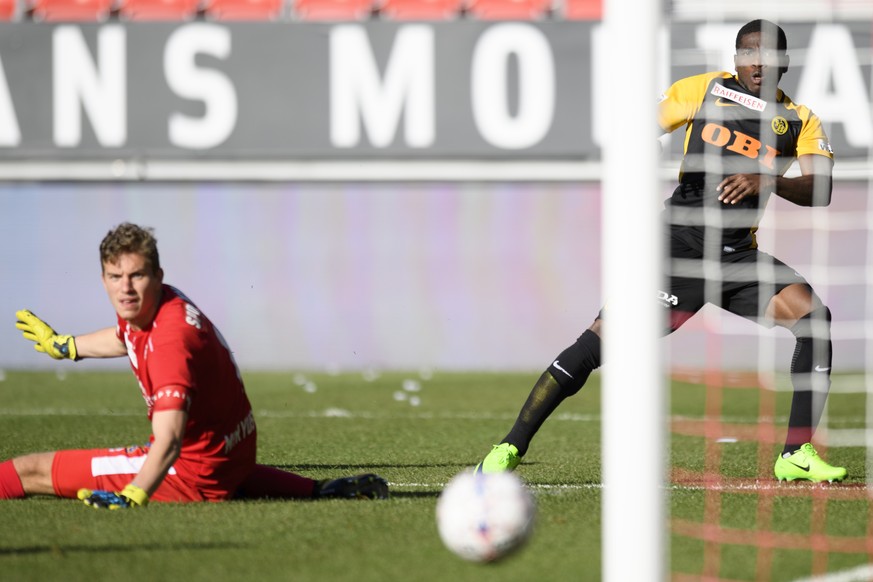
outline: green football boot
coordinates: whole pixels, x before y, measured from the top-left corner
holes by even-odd
[[[778,457],[775,464],[774,471],[776,478],[780,481],[792,481],[800,479],[816,482],[829,481],[827,482],[841,481],[846,478],[847,472],[845,468],[832,466],[819,457],[813,446],[809,443],[805,443],[797,450],[787,458]]]
[[[521,458],[516,447],[508,443],[503,443],[494,446],[487,456],[475,468],[475,473],[499,473],[513,470],[519,465]]]

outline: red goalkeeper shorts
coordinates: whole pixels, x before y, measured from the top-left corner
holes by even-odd
[[[78,489],[104,490],[115,492],[120,491],[129,483],[139,471],[145,461],[148,451],[147,447],[138,446],[125,448],[56,451],[52,465],[52,481],[55,492],[59,497],[76,498]],[[150,497],[151,501],[170,502],[210,501],[198,490],[186,484],[176,473],[175,469],[171,468],[159,487]]]

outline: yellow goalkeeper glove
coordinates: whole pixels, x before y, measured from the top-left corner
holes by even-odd
[[[55,359],[61,359],[68,358],[74,360],[79,360],[74,339],[72,335],[59,335],[47,324],[29,310],[20,310],[15,313],[17,318],[16,327],[23,332],[23,338],[35,342],[34,348],[38,351],[47,354]]]
[[[77,497],[90,507],[97,509],[107,509],[114,510],[135,507],[145,507],[148,503],[149,497],[146,491],[132,484],[128,484],[122,491],[117,493],[98,490],[94,491],[87,489],[79,489],[77,493]]]

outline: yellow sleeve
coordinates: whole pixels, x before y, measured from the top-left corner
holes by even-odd
[[[666,92],[661,95],[659,102],[658,123],[665,132],[671,132],[688,123],[694,118],[702,105],[706,92],[711,80],[718,77],[727,78],[732,75],[725,72],[710,72],[681,79],[675,82]]]
[[[823,155],[832,159],[834,158],[834,154],[825,131],[819,118],[806,107],[800,106],[798,109],[798,113],[803,121],[802,129],[798,138],[797,149],[797,156],[808,154],[812,154]]]

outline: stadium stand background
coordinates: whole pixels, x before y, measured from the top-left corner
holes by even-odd
[[[24,305],[52,305],[50,284],[34,293],[29,282],[47,275],[78,298],[67,329],[79,330],[102,317],[105,306],[94,298],[92,250],[109,224],[128,219],[156,226],[162,241],[177,249],[170,277],[196,297],[210,297],[209,311],[236,345],[243,366],[339,368],[383,367],[536,368],[584,326],[600,302],[600,203],[597,134],[607,122],[596,115],[595,80],[594,53],[597,19],[567,20],[567,4],[554,4],[529,21],[478,21],[466,6],[451,12],[452,20],[387,22],[387,4],[359,9],[352,27],[344,20],[304,21],[286,1],[276,21],[212,23],[203,4],[170,21],[125,22],[121,5],[112,4],[105,21],[41,21],[31,5],[13,4],[0,35],[0,59],[6,84],[0,86],[0,120],[9,113],[8,91],[21,129],[16,137],[5,120],[0,125],[0,244],[4,271],[19,275],[0,279],[0,309],[10,313]],[[788,90],[793,96],[812,57],[802,47],[815,38],[853,40],[858,54],[839,51],[839,66],[862,82],[845,90],[860,107],[835,100],[813,106],[831,126],[839,148],[835,205],[813,220],[775,202],[765,230],[778,234],[765,243],[806,274],[837,305],[835,335],[842,369],[862,369],[866,360],[866,242],[868,235],[869,124],[870,26],[855,2],[784,1],[800,21],[790,23],[794,50]],[[438,125],[433,148],[409,145],[405,117],[396,123],[394,142],[375,147],[363,134],[357,147],[329,147],[327,132],[328,86],[326,39],[338,31],[350,37],[370,35],[375,61],[386,62],[392,42],[431,37],[439,50],[432,68],[440,76],[430,98]],[[473,54],[499,30],[502,42],[526,32],[533,48],[545,36],[553,45],[557,103],[550,133],[532,147],[495,147],[476,134],[470,102]],[[664,66],[663,82],[694,69],[729,66],[729,55],[706,47],[730,48],[740,10],[724,15],[739,3],[675,2],[670,8],[675,62]],[[200,122],[219,91],[201,81],[215,82],[222,75],[235,85],[239,108],[234,133],[216,147],[179,147],[167,138],[168,121]],[[736,339],[717,365],[745,370],[758,366],[760,329],[742,322],[721,322]],[[79,131],[72,143],[59,144],[50,122],[58,113],[50,91],[65,82]],[[694,322],[672,339],[678,366],[698,363],[708,322]],[[112,50],[97,51],[100,44],[126,49],[122,107],[110,99]],[[0,336],[0,365],[46,366],[37,354],[21,355],[16,336]],[[73,62],[92,75],[85,84],[54,63],[58,40],[79,51]],[[803,230],[827,220],[826,260],[805,242]],[[178,38],[203,42],[183,53],[189,68],[167,72]],[[251,316],[276,321],[274,336],[257,338],[250,333]],[[105,133],[116,139],[115,113],[130,126],[121,146],[99,142]],[[207,54],[215,38],[231,39],[230,59]],[[18,252],[29,228],[46,234],[26,253]],[[69,257],[56,253],[54,233],[64,233]],[[665,196],[675,178],[675,166],[665,169]],[[251,59],[269,51],[280,56],[265,64]],[[520,97],[505,107],[507,117],[518,113]],[[589,18],[599,17],[600,3],[589,4]],[[417,55],[406,64],[417,68],[425,59]]]
[[[574,20],[599,20],[602,14],[602,0],[304,0],[0,0],[0,19],[11,21],[82,22],[105,22],[110,20],[133,21],[184,21],[193,19],[244,21],[277,21],[288,20],[311,21],[352,21],[380,18],[390,20],[422,20],[439,21],[469,18],[488,20],[533,20],[551,18]]]
[[[312,21],[350,21],[370,19],[442,21],[469,18],[489,20],[533,20],[550,19],[573,20],[598,20],[602,18],[602,0],[0,0],[0,21],[99,22],[116,19],[131,21],[181,21],[197,19],[243,21],[280,21],[287,20]],[[676,21],[747,19],[749,14],[776,15],[790,13],[793,19],[822,21],[827,20],[867,20],[872,15],[869,0],[780,0],[763,4],[757,0],[743,0],[732,2],[703,2],[699,0],[673,0],[666,2],[670,19]]]

